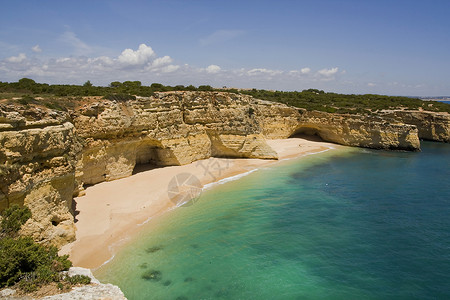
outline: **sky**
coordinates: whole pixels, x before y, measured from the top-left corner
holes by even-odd
[[[252,88],[291,91],[315,88],[331,92],[354,94],[368,93],[415,96],[439,96],[450,95],[450,0],[335,0],[219,1],[211,0],[107,1],[103,0],[51,1],[0,0],[0,81],[11,82],[26,77],[42,83],[61,84],[82,84],[89,80],[95,85],[107,85],[113,81],[139,80],[146,86],[155,82],[167,85],[209,85],[216,87]]]

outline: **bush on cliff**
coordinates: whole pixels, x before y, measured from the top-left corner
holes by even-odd
[[[9,208],[4,211],[2,215],[1,226],[1,232],[2,236],[12,236],[17,234],[21,227],[31,216],[31,212],[28,207],[21,208],[15,204]]]
[[[59,256],[57,247],[51,246],[46,246],[35,243],[31,237],[18,236],[18,232],[23,224],[31,217],[31,211],[26,207],[21,207],[14,205],[3,212],[1,223],[0,250],[0,287],[10,286],[18,283],[18,287],[27,292],[33,291],[37,289],[42,285],[52,282],[65,282],[70,285],[78,283],[90,283],[90,278],[85,276],[81,279],[64,276],[59,272],[68,270],[72,265],[67,255]]]
[[[431,111],[450,112],[450,105],[439,101],[424,101],[415,98],[368,94],[364,95],[354,94],[349,95],[333,93],[315,89],[308,89],[301,91],[274,91],[253,89],[249,90],[226,89],[225,91],[234,93],[247,94],[259,99],[278,102],[305,109],[350,114],[371,114],[384,109],[400,109],[417,110],[422,109]],[[122,83],[118,81],[111,82],[109,86],[94,86],[89,80],[83,85],[51,85],[43,83],[36,83],[33,79],[23,78],[16,82],[0,82],[0,96],[7,94],[11,97],[17,97],[17,94],[31,94],[18,99],[19,103],[26,105],[38,102],[31,97],[39,95],[45,98],[51,97],[74,96],[78,97],[85,96],[103,96],[107,99],[119,101],[131,100],[130,95],[149,97],[156,92],[181,91],[224,91],[221,89],[216,89],[208,85],[201,85],[197,87],[192,85],[186,86],[179,85],[175,86],[168,86],[158,83],[154,83],[149,86],[142,85],[141,81],[126,81]],[[57,109],[64,110],[73,106],[73,101],[61,101]]]

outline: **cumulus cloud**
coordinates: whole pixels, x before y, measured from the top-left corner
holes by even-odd
[[[327,69],[322,69],[317,72],[318,74],[326,77],[330,77],[334,75],[338,72],[338,68],[336,66],[335,68]]]
[[[148,63],[155,54],[155,53],[151,47],[146,45],[147,44],[141,44],[137,50],[135,51],[129,48],[124,50],[118,58],[119,62],[125,65],[142,65]]]
[[[307,74],[310,73],[311,69],[307,67],[303,68],[299,71],[303,74]]]
[[[174,60],[171,57],[167,56],[162,56],[164,57],[157,58],[153,61],[152,66],[154,67],[158,67],[165,66],[171,63]]]
[[[164,67],[160,70],[164,73],[171,73],[176,71],[181,67],[177,65],[169,65]]]
[[[20,63],[24,62],[27,58],[25,54],[23,53],[21,53],[17,56],[12,56],[6,59],[6,61],[13,63]]]
[[[264,68],[255,68],[248,71],[247,70],[247,74],[251,76],[264,75],[270,75],[270,76],[282,74],[284,72],[277,70],[272,70]]]
[[[217,73],[221,71],[221,68],[217,65],[210,65],[205,69],[207,73],[213,74]]]
[[[38,44],[34,46],[30,49],[34,52],[37,53],[43,52],[42,51],[42,50]]]
[[[218,87],[224,86],[235,87],[250,87],[270,89],[293,89],[302,90],[313,86],[324,89],[332,81],[342,74],[337,67],[313,70],[307,66],[296,70],[279,70],[262,67],[251,68],[223,69],[218,65],[212,64],[205,67],[198,67],[186,64],[175,64],[174,59],[167,55],[158,55],[149,45],[141,44],[136,48],[127,48],[113,56],[97,55],[75,55],[63,57],[46,58],[36,57],[29,58],[23,53],[0,60],[0,80],[13,81],[23,77],[29,77],[39,82],[56,83],[82,83],[89,79],[96,84],[106,85],[113,81],[138,80],[146,84],[157,82],[173,85],[181,84],[186,85],[200,85],[207,84]],[[74,45],[78,42],[75,35],[66,34],[66,39],[72,41]],[[87,45],[81,43],[79,49],[92,49]]]
[[[101,56],[99,57],[93,58],[89,58],[88,61],[88,63],[99,64],[107,66],[110,66],[114,64],[114,60],[106,56]]]

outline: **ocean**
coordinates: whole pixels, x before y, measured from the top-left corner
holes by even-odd
[[[422,152],[400,152],[347,148],[282,162],[273,166],[255,171],[247,176],[206,189],[194,203],[173,210],[144,224],[142,231],[122,248],[111,261],[93,272],[102,281],[118,285],[129,299],[450,299],[450,144],[422,142]]]

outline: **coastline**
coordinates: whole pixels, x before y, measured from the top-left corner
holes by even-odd
[[[292,138],[280,140],[267,140],[268,144],[278,153],[279,160],[209,158],[205,160],[197,161],[187,165],[156,168],[140,172],[129,177],[109,182],[105,182],[86,188],[86,195],[75,198],[76,206],[76,241],[65,246],[61,249],[60,254],[69,254],[70,258],[75,266],[95,269],[110,261],[119,247],[140,230],[141,226],[151,220],[151,218],[173,209],[182,204],[176,197],[170,197],[168,191],[168,185],[174,182],[174,178],[181,174],[187,174],[191,177],[195,178],[199,189],[206,189],[220,182],[238,179],[254,171],[259,168],[287,160],[334,149],[342,146],[320,141],[313,141],[300,138]],[[183,191],[188,193],[193,191],[180,189],[180,194],[186,195]]]

